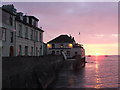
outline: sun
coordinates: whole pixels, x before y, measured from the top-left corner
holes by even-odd
[[[96,57],[97,56],[101,55],[99,53],[95,53]]]

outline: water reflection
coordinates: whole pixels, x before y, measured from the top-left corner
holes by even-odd
[[[100,56],[96,56],[98,57],[87,57],[86,61],[88,62],[85,67],[81,69],[77,72],[74,71],[71,67],[71,66],[73,62],[71,60],[67,61],[66,62],[64,66],[60,72],[57,80],[55,84],[54,82],[54,88],[59,88],[63,87],[68,88],[93,88],[97,89],[106,88],[117,88],[118,86],[118,58],[116,56],[106,57]]]
[[[94,87],[94,88],[99,89],[102,87],[102,83],[99,73],[99,64],[98,59],[99,61],[99,56],[97,56],[95,57],[96,63],[95,68],[96,76],[95,74],[96,78],[95,76],[96,80],[95,78],[96,82],[95,80],[96,84]]]

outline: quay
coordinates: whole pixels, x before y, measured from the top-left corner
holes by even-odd
[[[2,87],[3,89],[6,88],[39,88],[44,89],[49,88],[53,88],[56,86],[53,86],[53,85],[57,79],[60,79],[60,75],[65,73],[68,74],[67,70],[68,71],[72,70],[76,72],[73,68],[74,68],[74,66],[75,60],[69,60],[68,58],[66,61],[62,55],[48,55],[46,56],[36,57],[32,57],[28,56],[24,57],[18,56],[20,57],[7,57],[3,58],[2,67],[3,73],[3,77],[2,79],[3,83]],[[81,64],[84,60],[81,62],[80,62]],[[72,68],[69,68],[70,67]]]
[[[5,88],[47,88],[50,83],[52,83],[53,80],[55,80],[56,74],[57,73],[64,62],[63,56],[55,55],[56,56],[52,55],[46,55],[48,56],[34,57],[27,56],[21,57],[23,56],[17,57],[5,57],[1,59],[3,59],[2,62],[2,86],[3,90]]]

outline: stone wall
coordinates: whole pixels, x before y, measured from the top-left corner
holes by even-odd
[[[59,56],[47,55],[48,56],[34,57],[6,57],[2,58],[2,88],[47,88],[49,85],[50,84],[55,80],[57,72],[58,72],[61,66],[64,62],[63,56]]]

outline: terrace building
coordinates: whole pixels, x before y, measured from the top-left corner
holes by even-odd
[[[35,18],[37,17],[25,15],[21,12],[17,12],[17,11],[14,7],[13,5],[3,5],[2,8],[2,28],[1,26],[2,32],[2,56],[20,56],[18,55],[23,56],[39,56],[43,55],[43,33],[44,31],[40,28],[38,27],[38,23],[39,19]]]

